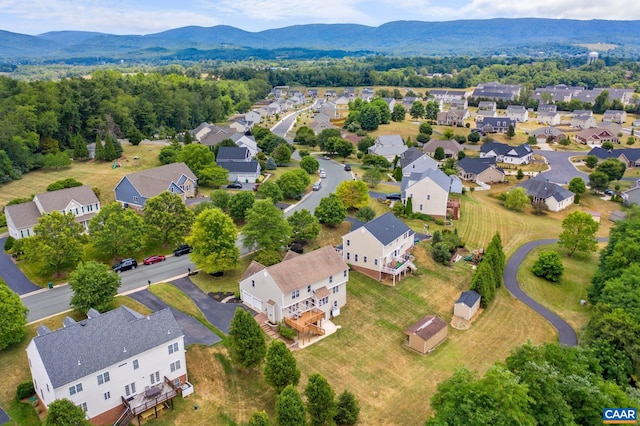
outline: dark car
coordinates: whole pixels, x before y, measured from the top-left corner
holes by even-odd
[[[180,256],[186,254],[191,253],[193,249],[192,246],[191,246],[187,244],[183,244],[176,248],[173,252],[175,256]]]
[[[227,188],[232,189],[242,189],[243,187],[241,183],[239,182],[234,182],[227,185]]]
[[[145,265],[149,265],[160,262],[165,261],[166,259],[164,255],[153,255],[144,259],[143,264]]]
[[[386,196],[387,200],[401,200],[401,194],[399,193],[391,193]]]
[[[115,272],[121,272],[136,268],[137,266],[137,262],[135,259],[131,258],[127,258],[122,260],[116,264],[112,266],[112,270]]]
[[[347,165],[344,166],[344,170],[347,171],[351,171],[351,166],[347,164]]]
[[[614,195],[614,191],[612,189],[608,189],[604,191],[604,194],[607,195],[612,196]]]

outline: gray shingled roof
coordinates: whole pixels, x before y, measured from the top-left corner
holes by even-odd
[[[408,231],[412,233],[414,232],[403,222],[394,216],[392,212],[388,212],[383,215],[378,217],[362,226],[369,231],[369,232],[385,246]]]
[[[247,147],[224,147],[220,147],[217,154],[216,161],[235,161],[233,160],[245,161],[247,157]]]
[[[45,212],[59,211],[64,209],[73,200],[74,200],[83,205],[96,204],[100,202],[90,186],[86,185],[37,194],[35,198],[40,202]]]
[[[487,153],[492,151],[499,155],[521,158],[533,152],[532,151],[529,145],[525,143],[515,147],[505,144],[497,142],[490,142],[483,144],[480,150],[481,153]],[[508,153],[514,149],[516,155]]]
[[[219,166],[227,170],[232,173],[254,173],[258,172],[259,168],[259,164],[256,160],[252,160],[247,162],[231,161],[225,161],[218,163],[218,167]]]
[[[587,155],[595,155],[598,159],[617,158],[621,155],[624,154],[627,159],[634,162],[640,160],[640,149],[634,148],[626,148],[613,150],[609,150],[599,147],[594,147]]]
[[[559,185],[541,180],[530,179],[517,184],[516,186],[524,188],[529,196],[532,196],[536,198],[546,199],[552,197],[559,201],[561,201],[569,198],[575,194]]]
[[[12,221],[16,229],[21,229],[28,228],[36,224],[39,217],[40,217],[40,213],[34,201],[24,203],[6,206],[5,211],[6,216]]]
[[[54,388],[68,384],[117,364],[124,360],[176,339],[184,335],[169,308],[164,309],[145,317],[125,307],[121,307],[100,315],[33,338],[33,341],[42,359],[45,368]]]
[[[155,196],[164,191],[168,190],[172,182],[177,183],[183,175],[184,175],[197,182],[195,174],[189,169],[185,163],[181,162],[164,165],[130,174],[125,176],[143,197],[148,198]]]
[[[465,157],[458,161],[457,166],[465,172],[475,174],[477,175],[481,173],[492,166],[495,166],[496,162],[496,157],[480,158]]]
[[[473,290],[469,290],[469,291],[462,292],[460,297],[459,298],[455,303],[462,303],[469,307],[472,307],[477,301],[481,297],[480,294]]]

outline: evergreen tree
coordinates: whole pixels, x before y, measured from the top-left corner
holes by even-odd
[[[496,285],[494,272],[492,271],[490,263],[482,261],[479,265],[472,278],[470,289],[479,293],[481,297],[481,306],[485,309],[494,298]]]
[[[333,420],[339,425],[353,425],[357,423],[360,410],[359,404],[354,394],[345,390],[340,394],[336,403],[336,413]]]
[[[115,146],[113,140],[113,138],[109,135],[105,138],[104,151],[104,159],[107,161],[112,161],[118,158]]]
[[[105,161],[105,155],[104,146],[99,136],[96,136],[95,146],[94,157],[97,160]]]
[[[260,411],[255,411],[250,418],[247,424],[247,426],[269,426],[270,424],[269,418],[267,414],[264,410]]]
[[[232,360],[245,368],[252,368],[256,367],[263,361],[266,351],[266,344],[264,338],[263,332],[251,313],[241,308],[237,308],[234,316],[231,322],[228,337],[228,347]]]
[[[276,413],[277,423],[282,426],[304,426],[306,423],[306,416],[305,407],[299,393],[293,385],[288,385],[278,396],[276,402]]]
[[[306,407],[311,419],[312,426],[321,426],[331,422],[336,413],[335,400],[335,393],[326,380],[322,375],[316,373],[311,375],[304,392],[307,399]]]
[[[77,160],[81,160],[85,159],[89,157],[89,152],[85,141],[80,135],[76,135],[73,139],[73,158]]]
[[[406,202],[405,209],[405,213],[406,215],[410,215],[413,214],[412,199],[412,197],[407,197]]]
[[[504,279],[503,277],[506,265],[506,258],[502,246],[500,234],[496,232],[488,246],[484,256],[483,262],[489,262],[495,275],[495,279],[496,287],[500,287],[503,283]]]
[[[290,385],[296,386],[300,378],[300,372],[297,367],[295,358],[282,340],[273,340],[267,351],[266,358],[266,363],[264,371],[265,382],[273,387],[277,393],[282,392],[284,388]]]

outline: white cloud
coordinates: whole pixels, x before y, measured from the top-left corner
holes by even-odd
[[[574,0],[534,0],[524,1],[502,0],[472,0],[469,4],[461,9],[462,14],[467,18],[479,18],[508,17],[512,18],[519,17],[532,17],[566,19],[602,19],[621,20],[640,19],[640,2],[624,0],[611,0],[605,1],[589,0],[578,2]]]

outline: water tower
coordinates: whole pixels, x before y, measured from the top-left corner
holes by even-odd
[[[598,52],[593,51],[588,54],[588,58],[587,65],[595,63],[598,59],[599,55]]]

